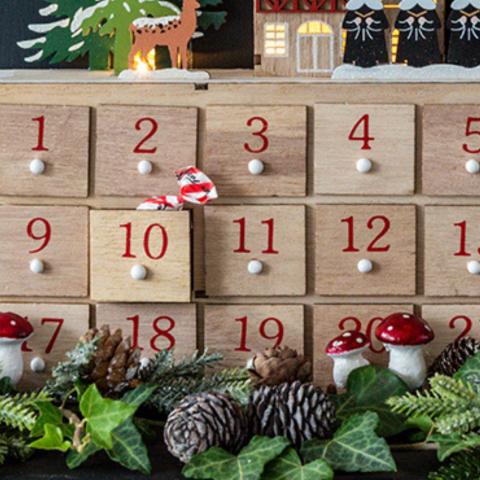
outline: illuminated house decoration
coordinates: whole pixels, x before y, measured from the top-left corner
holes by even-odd
[[[345,36],[341,27],[345,13],[346,0],[255,0],[255,69],[259,74],[281,76],[329,76],[336,67],[342,64],[343,53],[345,45]],[[384,0],[386,16],[393,27],[398,12],[398,0]],[[398,43],[398,31],[387,32],[387,40],[392,57],[395,57]],[[438,14],[442,19],[444,15],[444,0],[439,0]]]

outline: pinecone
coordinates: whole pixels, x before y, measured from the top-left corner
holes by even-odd
[[[86,371],[84,378],[87,382],[95,383],[99,390],[104,394],[108,396],[117,396],[127,390],[137,387],[141,382],[139,379],[139,374],[141,367],[140,357],[142,352],[137,348],[132,350],[131,337],[124,338],[121,329],[117,330],[112,334],[108,325],[104,325],[99,329],[91,329],[84,337],[81,341],[89,341],[99,338],[94,355]]]
[[[298,381],[291,384],[287,383],[272,387],[264,386],[254,391],[250,400],[248,415],[249,424],[251,429],[251,435],[259,435],[272,437],[279,436],[286,436],[296,447],[300,447],[302,443],[315,437],[325,438],[331,435],[336,419],[334,405],[327,395],[319,388],[315,387],[311,384],[302,384]]]
[[[195,455],[215,446],[221,447],[233,453],[237,453],[245,443],[248,428],[245,415],[240,405],[234,400],[228,396],[220,393],[202,393],[186,396],[168,416],[164,431],[164,441],[171,454],[186,463]]]
[[[259,385],[265,385],[272,386],[287,382],[291,383],[298,380],[302,383],[309,381],[312,373],[312,366],[310,362],[300,355],[296,351],[286,346],[266,349],[263,353],[258,353],[248,362],[247,367],[254,381]]]
[[[441,354],[435,360],[429,370],[429,377],[439,374],[449,376],[453,376],[463,365],[468,359],[480,351],[480,342],[470,337],[465,337],[447,346]]]

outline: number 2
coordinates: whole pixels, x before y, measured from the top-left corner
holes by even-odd
[[[465,136],[468,137],[475,135],[480,136],[480,130],[478,129],[476,130],[472,128],[474,123],[476,123],[480,122],[480,118],[474,117],[468,117],[467,120],[466,128],[465,132]],[[475,149],[470,147],[469,146],[468,144],[464,143],[463,146],[463,150],[468,153],[473,154],[479,154],[480,152],[480,148]]]
[[[244,143],[244,149],[248,152],[257,154],[265,152],[269,147],[270,142],[268,137],[264,134],[269,130],[269,125],[268,121],[264,118],[259,116],[256,116],[249,119],[245,124],[249,127],[253,127],[254,123],[259,122],[261,126],[260,130],[252,133],[252,136],[258,137],[262,141],[261,145],[257,148],[251,147],[249,143]]]
[[[157,151],[157,147],[146,148],[144,145],[158,132],[159,126],[158,122],[154,118],[150,117],[143,117],[136,122],[135,127],[136,131],[141,131],[144,123],[150,124],[150,130],[136,146],[133,151],[134,153],[139,154],[155,154]]]
[[[370,142],[375,141],[375,138],[370,136],[370,118],[369,114],[365,114],[356,122],[351,131],[348,137],[349,141],[359,141],[363,143],[361,150],[371,150],[372,148]],[[360,134],[359,130],[363,127],[363,132]]]

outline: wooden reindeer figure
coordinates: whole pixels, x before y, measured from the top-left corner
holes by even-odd
[[[167,46],[169,50],[171,60],[172,68],[188,68],[188,44],[197,28],[197,10],[200,6],[198,0],[183,0],[182,13],[178,16],[172,16],[153,18],[146,17],[135,20],[130,27],[133,37],[133,43],[129,57],[129,65],[132,70],[134,67],[136,54],[140,52],[142,60],[148,64],[147,57],[148,53],[157,46]]]

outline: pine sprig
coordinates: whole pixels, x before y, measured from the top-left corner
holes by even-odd
[[[480,478],[480,449],[469,452],[463,452],[451,458],[449,462],[438,470],[429,474],[428,480],[471,480]]]
[[[33,450],[29,447],[30,439],[27,433],[20,433],[17,431],[11,431],[7,432],[0,433],[0,465],[5,461],[6,457],[23,462],[31,456]],[[3,456],[3,462],[2,461],[2,454]]]
[[[47,401],[49,398],[47,394],[42,391],[41,392],[28,394],[4,395],[0,395],[0,425],[7,428],[16,429],[22,431],[27,431],[31,429],[36,420],[37,412],[34,406],[34,402],[39,401]]]
[[[387,401],[394,412],[402,413],[412,416],[427,416],[431,418],[437,431],[445,435],[456,432],[461,433],[467,433],[476,429],[480,428],[480,395],[474,391],[472,386],[457,379],[440,375],[437,375],[430,380],[431,390],[422,393],[408,394],[401,397],[393,397]]]

